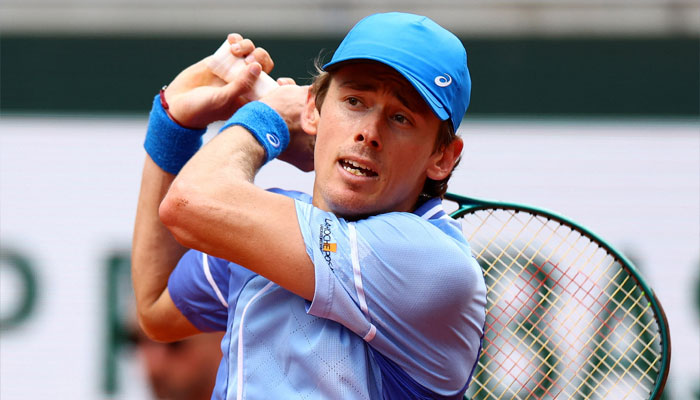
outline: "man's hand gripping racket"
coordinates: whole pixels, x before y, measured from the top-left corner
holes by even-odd
[[[465,399],[658,399],[662,394],[670,365],[670,340],[668,326],[661,304],[629,260],[589,230],[565,218],[549,212],[521,205],[481,201],[447,193],[446,199],[457,203],[459,208],[450,215],[461,220],[465,235],[484,272],[487,289],[487,311],[482,353]]]
[[[226,82],[232,82],[239,73],[246,67],[246,63],[244,59],[233,55],[231,51],[231,45],[226,39],[220,47],[216,50],[212,56],[207,59],[207,65],[213,73]],[[248,100],[258,100],[279,86],[277,82],[263,71],[258,78],[250,93],[245,96]]]
[[[291,136],[290,143],[286,150],[278,158],[306,172],[313,170],[313,159],[315,143],[315,136],[308,135],[301,131],[297,118],[287,121]],[[231,43],[226,39],[211,57],[206,58],[207,67],[217,76],[226,82],[231,82],[245,69],[247,64],[244,59],[233,55],[231,51]],[[280,84],[263,71],[260,75],[249,93],[243,96],[247,101],[253,101],[261,99],[276,89],[280,87]],[[293,94],[283,98],[288,105],[295,103],[302,107],[304,99]],[[288,78],[279,81],[286,85],[294,85],[294,81]],[[284,114],[283,118],[289,118],[288,114]]]

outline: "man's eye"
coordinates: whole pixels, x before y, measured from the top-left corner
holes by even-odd
[[[403,115],[399,114],[397,114],[394,116],[394,120],[399,123],[401,124],[405,124],[409,122],[407,118]]]
[[[357,98],[351,97],[347,99],[347,100],[350,105],[355,106],[359,104],[359,100]]]

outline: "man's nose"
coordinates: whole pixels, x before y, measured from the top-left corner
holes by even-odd
[[[355,136],[355,141],[370,146],[376,150],[382,150],[382,143],[380,131],[381,129],[381,118],[373,113],[364,118],[359,131]]]

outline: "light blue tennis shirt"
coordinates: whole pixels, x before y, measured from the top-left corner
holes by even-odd
[[[485,315],[486,293],[483,276],[458,223],[445,213],[439,198],[429,200],[414,212],[393,212],[350,222],[312,206],[310,196],[302,193],[271,189],[295,199],[297,216],[307,251],[315,267],[315,291],[313,301],[309,302],[239,265],[192,250],[185,254],[169,279],[169,292],[178,309],[201,331],[226,331],[222,344],[223,357],[218,373],[212,399],[403,399],[460,399],[466,391],[480,352]]]

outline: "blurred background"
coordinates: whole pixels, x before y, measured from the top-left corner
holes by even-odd
[[[700,399],[700,3],[696,0],[435,0],[428,2],[389,0],[237,0],[3,0],[0,4],[0,398],[149,399],[164,391],[152,390],[157,359],[169,365],[202,363],[186,360],[189,343],[156,349],[145,343],[134,325],[129,272],[129,247],[144,153],[142,143],[153,95],[186,66],[214,52],[229,32],[240,32],[270,52],[276,63],[273,77],[290,76],[306,84],[316,56],[328,58],[352,24],[370,13],[395,10],[427,15],[458,35],[465,45],[473,81],[472,102],[460,132],[466,143],[463,161],[451,180],[450,190],[465,195],[537,205],[568,216],[593,230],[634,260],[667,310],[674,350],[666,397],[670,399]],[[274,160],[257,177],[257,184],[309,191],[314,178]],[[169,376],[163,379],[183,383],[183,376]]]

